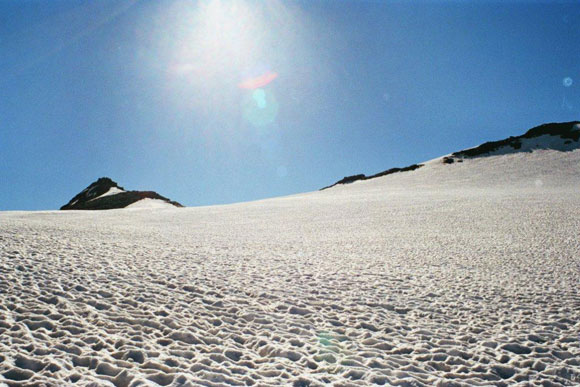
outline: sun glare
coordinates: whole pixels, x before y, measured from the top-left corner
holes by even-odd
[[[243,111],[244,117],[248,122],[257,127],[263,127],[276,121],[279,108],[278,103],[273,93],[265,89],[259,88],[249,92],[249,93],[244,100],[243,105]]]
[[[279,108],[274,87],[277,79],[284,76],[283,71],[292,68],[293,62],[308,44],[300,38],[305,30],[297,8],[279,0],[263,1],[239,0],[208,0],[195,2],[178,1],[174,3],[161,24],[167,26],[168,30],[159,30],[164,37],[164,46],[169,47],[168,72],[170,79],[182,89],[189,83],[193,99],[203,106],[204,111],[224,110],[241,109],[237,111],[246,121],[255,126],[265,126],[275,121]]]
[[[278,74],[274,72],[268,72],[264,74],[257,77],[247,79],[237,85],[243,89],[256,89],[267,85],[277,78]]]
[[[175,10],[178,14],[179,42],[173,42],[174,50],[170,71],[181,76],[188,75],[191,81],[198,83],[202,81],[213,87],[224,82],[229,82],[242,88],[253,89],[264,86],[278,75],[269,69],[274,36],[270,23],[275,17],[272,13],[280,12],[276,6],[242,0],[207,0],[192,4],[178,3]]]

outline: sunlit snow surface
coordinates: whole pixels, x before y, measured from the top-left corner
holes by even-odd
[[[144,381],[164,385],[368,385],[373,383],[411,386],[434,385],[523,385],[577,385],[580,381],[580,152],[537,151],[469,160],[445,166],[437,159],[418,170],[332,188],[325,191],[236,205],[179,209],[40,212],[6,212],[0,214],[0,380],[9,385],[86,385],[96,381],[100,385],[137,386]]]
[[[133,203],[124,208],[139,209],[148,209],[169,208],[175,208],[174,205],[163,200],[157,199],[148,198],[144,198]]]
[[[101,195],[91,199],[89,200],[96,200],[96,199],[108,196],[116,195],[116,194],[125,192],[127,192],[117,187],[111,187],[107,192]],[[75,201],[74,203],[76,203]]]

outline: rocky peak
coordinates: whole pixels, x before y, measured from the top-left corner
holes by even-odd
[[[170,200],[152,191],[127,191],[110,178],[106,177],[101,177],[86,188],[74,197],[65,205],[61,207],[61,210],[96,210],[124,208],[138,201],[145,199],[152,199],[170,204],[177,207],[184,207],[180,204]]]

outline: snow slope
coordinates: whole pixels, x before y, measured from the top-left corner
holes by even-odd
[[[92,199],[89,200],[93,200],[108,196],[114,195],[125,192],[124,190],[117,187],[111,187],[108,191],[103,194]]]
[[[139,209],[144,209],[165,208],[171,208],[176,207],[170,203],[163,200],[158,199],[144,198],[133,203],[124,208]]]
[[[580,385],[580,151],[539,151],[471,159],[448,165],[438,159],[413,172],[399,173],[311,193],[235,205],[177,209],[89,211],[0,212],[0,385],[118,385],[261,385],[360,385],[379,384],[409,386],[514,385]]]

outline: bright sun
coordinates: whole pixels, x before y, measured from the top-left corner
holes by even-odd
[[[216,82],[230,81],[243,88],[251,88],[251,79],[275,78],[273,66],[273,52],[286,44],[285,40],[279,40],[280,25],[276,26],[273,22],[277,19],[289,16],[287,7],[279,1],[258,2],[245,0],[209,0],[187,5],[183,3],[175,4],[179,9],[178,42],[173,42],[175,50],[173,55],[172,72],[181,75],[188,75],[197,82],[202,79],[214,86]]]
[[[259,1],[251,0],[211,0],[193,1],[176,0],[158,24],[164,27],[157,30],[157,35],[161,37],[161,46],[167,55],[169,79],[183,90],[187,90],[186,85],[190,85],[191,98],[206,111],[225,111],[230,114],[238,114],[254,126],[263,127],[275,122],[279,107],[273,86],[278,78],[284,76],[283,71],[292,71],[294,61],[307,45],[302,37],[305,30],[300,10],[280,0]],[[182,99],[185,92],[178,94]]]

